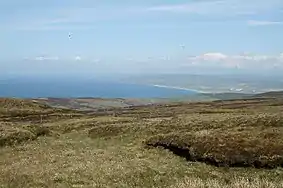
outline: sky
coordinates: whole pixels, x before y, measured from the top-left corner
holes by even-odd
[[[33,74],[56,73],[61,74],[66,73],[83,74],[144,73],[177,72],[184,73],[204,70],[217,71],[242,70],[254,72],[274,71],[283,70],[283,0],[277,0],[177,0],[137,0],[133,1],[127,0],[50,0],[46,1],[40,0],[0,0],[0,73],[18,73]]]

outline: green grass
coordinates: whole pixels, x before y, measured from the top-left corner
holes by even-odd
[[[35,104],[24,103],[16,104],[6,107],[0,106],[0,111],[6,115],[0,114],[0,140],[6,140],[0,147],[0,187],[114,187],[209,187],[213,188],[228,187],[242,188],[269,187],[283,187],[283,168],[272,160],[282,157],[283,145],[283,105],[275,105],[274,99],[254,102],[248,101],[231,101],[183,104],[173,104],[145,107],[135,107],[128,109],[117,109],[103,113],[96,113],[89,115],[72,111],[54,109]],[[208,156],[226,165],[216,165],[206,164],[204,160],[191,160],[185,156],[179,155],[161,147],[147,147],[159,143],[170,146],[174,145],[178,148],[193,149],[195,157],[204,158]],[[262,164],[272,164],[271,169],[266,169],[264,165],[259,168],[254,168],[252,164],[245,167],[228,167],[234,162],[252,161],[256,159],[261,160]],[[20,111],[14,106],[21,105],[21,115],[14,115],[14,111]],[[7,98],[6,103],[11,104]],[[41,114],[45,114],[43,120]]]

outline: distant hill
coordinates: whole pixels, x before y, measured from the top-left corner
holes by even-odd
[[[49,107],[57,107],[58,110],[69,109],[84,111],[95,111],[100,109],[128,107],[139,106],[145,106],[155,104],[161,104],[179,102],[201,102],[233,100],[259,99],[264,98],[276,98],[283,99],[283,91],[273,91],[269,92],[257,94],[231,93],[201,93],[196,95],[179,97],[177,98],[162,98],[140,99],[106,98],[41,98],[25,100],[13,98],[8,99],[6,98],[0,98],[0,112],[3,114],[11,114],[9,113],[19,114],[29,111],[30,114],[47,113],[54,112],[54,108]]]
[[[259,94],[253,95],[253,97],[260,98],[283,98],[283,91],[270,91],[272,92],[267,92]]]
[[[200,96],[210,97],[211,99],[218,100],[225,100],[238,99],[242,99],[249,98],[253,96],[252,94],[238,93],[203,93],[199,95],[202,95]]]
[[[44,104],[38,103],[34,101],[18,99],[14,98],[0,98],[0,113],[3,114],[18,113],[18,114],[23,112],[36,113],[44,111],[44,112],[47,111],[52,110],[50,107]]]
[[[59,108],[72,109],[83,111],[89,111],[101,109],[112,108],[118,108],[125,107],[138,106],[151,105],[149,104],[164,102],[164,100],[162,99],[143,99],[113,98],[94,98],[88,97],[90,98],[84,97],[86,98],[46,98],[32,99],[42,103],[43,103],[49,106],[55,107]],[[165,101],[168,102],[168,100]]]
[[[10,115],[19,116],[23,116],[41,114],[61,113],[64,112],[73,112],[72,110],[68,109],[62,109],[52,108],[51,105],[42,102],[38,100],[25,99],[11,98],[0,98],[0,117],[7,116],[7,115],[12,116]]]
[[[157,98],[145,99],[113,98],[46,98],[32,99],[35,101],[45,104],[49,106],[68,109],[73,109],[85,111],[90,111],[102,109],[112,108],[116,108],[138,106],[144,106],[154,104],[160,104],[176,102],[199,102],[225,100],[241,100],[246,99],[269,98],[274,98],[283,97],[283,91],[279,92],[270,92],[258,94],[254,95],[255,94],[235,93],[201,93],[196,95],[186,96],[174,98]]]
[[[210,98],[216,100],[229,100],[244,99],[248,99],[265,98],[283,98],[283,91],[273,91],[271,92],[266,92],[258,94],[254,94],[236,93],[201,93],[200,96],[205,96],[203,97]]]
[[[224,75],[194,74],[162,74],[160,75],[134,76],[131,77],[124,80],[125,83],[129,82],[141,84],[152,85],[163,85],[173,87],[177,87],[190,89],[207,93],[227,93],[231,92],[240,93],[249,93],[254,94],[254,92],[260,93],[265,92],[271,90],[281,90],[283,85],[283,76],[265,75],[259,75],[241,74],[237,75],[231,74]]]

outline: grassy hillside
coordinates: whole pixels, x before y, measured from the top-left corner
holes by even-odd
[[[271,91],[273,92],[268,92],[255,95],[254,96],[254,97],[263,98],[283,98],[283,91]]]
[[[223,100],[240,99],[251,98],[255,95],[250,94],[238,93],[214,93],[216,94],[210,93],[203,93],[199,95],[204,96],[205,96],[212,99],[219,100]]]
[[[165,100],[161,99],[133,99],[111,98],[106,99],[102,98],[63,98],[65,99],[59,98],[42,98],[40,99],[34,99],[34,100],[47,105],[49,106],[62,108],[69,109],[74,109],[82,111],[93,111],[101,109],[113,108],[117,108],[134,106],[149,105],[147,104],[163,102]],[[168,102],[168,98],[166,101]]]
[[[27,100],[11,99],[1,99],[0,112],[0,187],[135,187],[209,187],[214,188],[225,187],[247,188],[268,187],[283,187],[283,99],[263,99],[186,103],[176,103],[134,107],[104,109],[103,111],[83,112],[52,108],[39,103]]]
[[[154,98],[142,99],[134,98],[130,99],[116,98],[107,98],[109,99],[103,98],[43,98],[35,99],[32,101],[42,104],[53,107],[65,109],[73,109],[83,111],[95,111],[102,110],[110,108],[121,108],[121,107],[125,108],[135,106],[143,106],[155,104],[177,103],[184,102],[192,102],[226,100],[245,99],[270,98],[276,98],[280,97],[283,98],[283,92],[267,92],[269,93],[264,93],[253,95],[255,94],[235,93],[200,93],[195,95],[185,96],[181,96],[174,98]]]

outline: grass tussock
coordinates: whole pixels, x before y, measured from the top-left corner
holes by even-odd
[[[51,136],[52,132],[50,129],[50,128],[44,126],[38,125],[30,125],[23,127],[33,133],[36,137],[43,136]]]
[[[9,146],[16,145],[27,142],[33,140],[34,140],[41,136],[50,136],[52,133],[48,127],[46,127],[38,125],[30,125],[18,126],[18,127],[12,124],[6,124],[6,127],[5,125],[1,125],[0,132],[0,145],[1,147],[5,146]]]
[[[116,136],[121,135],[127,131],[128,129],[129,128],[124,126],[118,125],[107,125],[105,126],[98,126],[93,128],[88,131],[88,136],[91,138],[99,138],[99,137],[103,138],[107,138]]]
[[[30,114],[45,111],[52,110],[51,108],[45,105],[34,102],[33,102],[26,100],[18,99],[14,99],[0,98],[0,116],[5,116],[9,115],[10,116],[14,116],[26,114]]]
[[[0,136],[0,146],[7,146],[19,144],[27,141],[35,139],[36,137],[33,133],[27,130],[21,129],[10,129],[12,130],[5,131],[1,131]]]
[[[10,109],[8,110],[15,109],[25,109],[23,110],[32,109],[36,109],[49,108],[48,106],[41,104],[40,104],[26,100],[14,98],[15,99],[7,98],[0,98],[0,105],[2,109]]]
[[[215,130],[208,132],[200,132],[181,134],[176,134],[162,135],[151,138],[146,141],[146,145],[156,147],[160,146],[172,151],[177,155],[184,157],[190,161],[198,161],[217,166],[238,167],[274,168],[279,167],[283,167],[283,130],[269,129],[264,130],[260,129],[237,129],[239,130],[231,129],[229,130]]]

